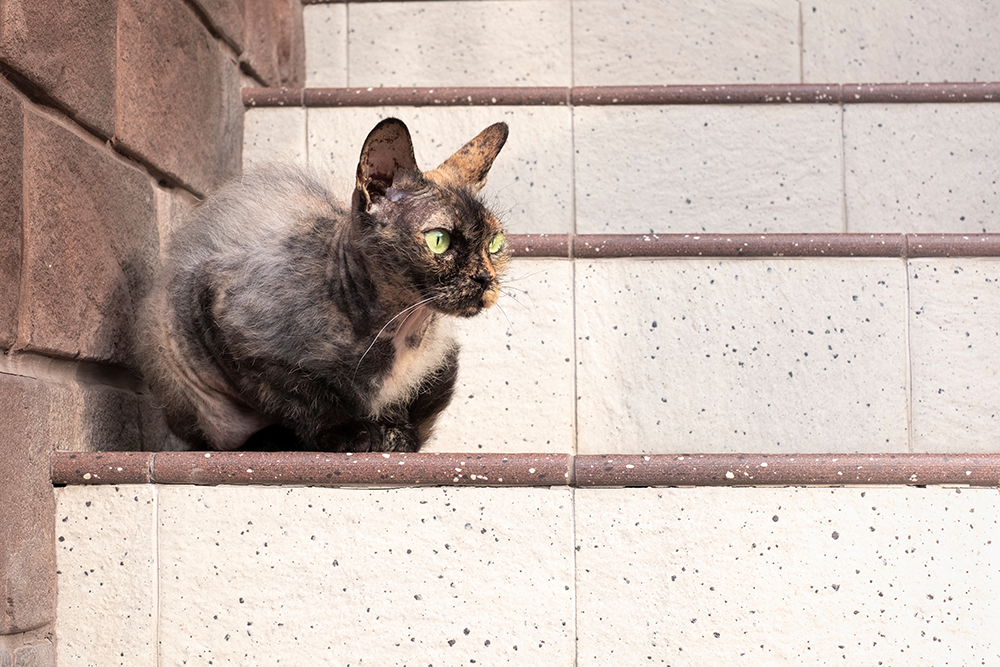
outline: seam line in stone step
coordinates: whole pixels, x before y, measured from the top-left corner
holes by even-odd
[[[521,105],[544,106],[667,105],[703,104],[814,104],[981,103],[1000,102],[1000,82],[922,83],[770,84],[582,86],[566,87],[359,87],[337,88],[243,88],[242,95],[244,105],[250,107],[275,107],[294,106],[319,107],[422,106],[504,106]]]
[[[347,487],[454,486],[505,487],[509,486],[634,487],[679,486],[827,486],[876,485],[1000,487],[1000,454],[887,453],[883,454],[659,454],[572,455],[568,454],[383,453],[141,452],[55,452],[51,460],[51,480],[56,485],[119,484],[266,485]]]

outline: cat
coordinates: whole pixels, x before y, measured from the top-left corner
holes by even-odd
[[[417,167],[409,131],[402,121],[388,117],[373,128],[362,146],[350,208],[341,205],[319,175],[283,164],[251,171],[206,199],[171,236],[137,328],[137,355],[144,378],[165,409],[170,430],[195,447],[354,451],[417,451],[428,438],[437,418],[450,401],[456,383],[458,348],[449,327],[453,317],[468,318],[495,304],[510,254],[500,220],[477,196],[509,132],[504,122],[485,129],[434,170],[423,172]]]

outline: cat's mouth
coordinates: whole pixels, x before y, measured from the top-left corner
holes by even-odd
[[[464,289],[457,290],[453,289],[448,292],[437,295],[430,304],[437,310],[445,314],[461,317],[472,317],[478,314],[483,310],[492,307],[496,302],[499,296],[499,285],[495,282],[485,285],[477,281],[471,281]]]
[[[472,302],[445,305],[439,309],[447,314],[460,317],[472,317],[478,314],[483,310],[493,305],[496,300],[495,298],[488,302],[485,298],[480,298]]]

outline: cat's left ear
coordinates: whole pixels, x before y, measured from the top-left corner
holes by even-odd
[[[463,183],[477,192],[485,185],[487,175],[495,159],[504,145],[508,136],[508,127],[506,123],[500,122],[485,129],[434,170],[424,175],[433,180],[435,176]]]
[[[416,187],[422,180],[422,175],[416,164],[411,137],[405,124],[397,118],[386,118],[375,126],[366,139],[362,149],[356,174],[356,189],[365,199],[366,208],[370,207],[373,197],[384,195],[390,186],[405,189]]]

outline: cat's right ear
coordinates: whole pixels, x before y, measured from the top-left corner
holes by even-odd
[[[360,194],[366,209],[370,208],[373,199],[384,195],[389,187],[395,185],[399,188],[406,189],[418,185],[421,179],[421,173],[416,164],[410,135],[405,123],[395,118],[386,118],[375,126],[366,138],[361,153],[356,175],[356,190]]]

